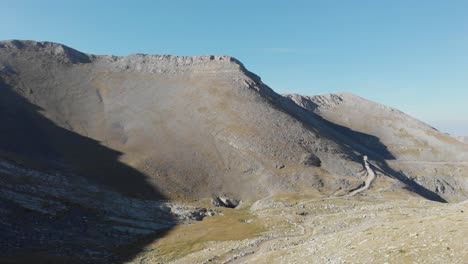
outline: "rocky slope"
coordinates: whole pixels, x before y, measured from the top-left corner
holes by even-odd
[[[140,246],[161,236],[177,224],[199,219],[214,212],[162,201],[170,198],[181,200],[224,194],[237,199],[258,197],[281,190],[297,190],[306,186],[313,186],[326,191],[349,183],[335,179],[352,177],[353,172],[360,169],[359,152],[339,143],[329,128],[316,119],[306,116],[298,120],[303,111],[299,106],[284,101],[234,58],[223,56],[185,57],[137,54],[124,57],[89,55],[57,43],[12,40],[0,42],[0,123],[0,158],[1,164],[0,211],[2,218],[2,248],[0,255],[1,261],[26,262],[33,260],[78,262],[119,261],[127,259],[140,250]]]
[[[458,201],[466,199],[468,183],[468,145],[461,143],[452,137],[440,132],[428,125],[396,109],[376,103],[350,93],[331,94],[308,96],[293,94],[284,96],[309,111],[320,116],[324,119],[337,125],[339,129],[354,139],[356,143],[366,146],[374,156],[378,156],[386,160],[387,165],[397,171],[401,171],[406,175],[428,189],[437,193],[449,200]]]
[[[148,55],[136,54],[125,57],[88,55],[56,43],[24,41],[5,41],[0,43],[0,62],[2,123],[8,121],[11,125],[2,128],[3,137],[0,147],[4,152],[32,160],[63,165],[84,175],[95,181],[129,193],[143,195],[155,188],[165,196],[207,197],[216,192],[229,193],[241,198],[264,194],[304,184],[318,186],[336,182],[323,178],[323,170],[337,176],[349,177],[359,168],[360,152],[341,143],[340,136],[319,120],[310,115],[304,115],[303,109],[292,103],[283,101],[281,97],[261,82],[259,77],[247,71],[241,63],[231,57],[217,56],[182,57],[163,55]],[[286,168],[297,172],[293,183],[289,174],[278,168]],[[145,182],[153,188],[145,188],[137,182]],[[131,177],[141,179],[132,182]]]
[[[387,159],[431,161],[468,161],[468,146],[461,144],[452,137],[440,132],[432,127],[396,109],[376,103],[350,93],[339,93],[309,96],[293,94],[286,96],[306,109],[313,112],[334,123],[357,132],[353,135],[356,141],[366,146]],[[367,140],[362,134],[374,136],[381,144]],[[383,147],[387,147],[387,152],[384,151]]]
[[[207,216],[216,214],[216,212],[197,207],[181,205],[162,201],[147,200],[128,197],[103,186],[97,185],[80,176],[39,167],[31,168],[17,162],[3,159],[0,163],[0,231],[2,239],[0,239],[0,263],[51,263],[116,262],[132,259],[134,253],[139,251],[139,241],[144,238],[155,238],[164,234],[176,225],[200,220]]]
[[[158,247],[186,253],[207,246],[199,241],[238,239],[258,234],[262,229],[261,225],[251,227],[250,213],[227,212],[222,221],[236,227],[235,232],[219,232],[225,225],[216,219],[202,226],[217,229],[198,240],[195,248],[191,243],[180,247],[179,234],[173,229],[195,232],[183,224],[216,214],[217,210],[207,210],[206,198],[217,196],[216,201],[252,201],[280,193],[313,190],[318,197],[344,195],[359,188],[362,156],[368,154],[370,166],[378,173],[369,191],[381,184],[407,198],[414,194],[434,201],[461,200],[467,197],[467,146],[397,111],[348,95],[310,97],[278,95],[234,58],[226,56],[180,56],[135,54],[123,57],[86,54],[57,43],[12,40],[0,42],[0,123],[0,199],[1,232],[6,239],[2,239],[0,261],[27,262],[35,258],[46,261],[89,262],[123,262],[131,259],[154,241],[171,241]],[[200,206],[182,205],[199,199]]]

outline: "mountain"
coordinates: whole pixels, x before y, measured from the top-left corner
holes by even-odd
[[[452,137],[440,132],[432,127],[396,109],[377,103],[368,100],[350,93],[338,93],[336,94],[330,94],[310,96],[304,96],[295,94],[286,96],[306,109],[315,113],[330,121],[358,132],[363,133],[377,137],[388,149],[393,154],[384,158],[403,160],[446,161],[468,161],[468,147],[458,142]],[[355,139],[360,143],[377,152],[380,152],[376,145],[356,137]]]
[[[418,183],[447,197],[451,196],[451,200],[462,200],[466,199],[468,167],[468,145],[462,144],[454,138],[396,109],[371,101],[350,93],[329,94],[308,96],[293,94],[285,96],[309,111],[318,115],[326,120],[343,127],[344,130],[351,129],[353,133],[348,133],[356,143],[366,146],[374,155],[381,156],[393,168],[415,179]],[[373,136],[372,140],[361,135],[369,135]],[[377,144],[376,139],[381,143]]]
[[[153,196],[155,188],[161,196],[172,198],[199,198],[225,194],[238,198],[258,197],[280,191],[298,190],[306,186],[328,191],[348,187],[361,169],[361,157],[366,154],[377,164],[383,165],[387,175],[398,178],[407,185],[418,185],[411,181],[411,175],[402,175],[391,167],[386,161],[462,162],[467,160],[467,146],[394,109],[348,94],[309,97],[297,95],[283,97],[264,84],[259,77],[249,71],[236,59],[226,56],[183,56],[135,54],[124,57],[86,54],[57,43],[12,40],[0,42],[1,103],[2,113],[1,120],[10,125],[2,127],[1,151],[7,156],[71,170],[93,181],[130,195]],[[424,188],[435,192],[434,185],[421,181]]]
[[[259,77],[247,71],[238,60],[225,56],[209,56],[187,57],[136,54],[125,57],[88,55],[56,43],[24,41],[5,41],[0,44],[0,61],[2,69],[2,95],[3,120],[9,119],[10,125],[3,128],[4,137],[0,144],[0,149],[31,160],[62,165],[88,176],[94,181],[134,194],[142,194],[145,190],[127,183],[130,173],[117,168],[101,150],[91,150],[85,141],[92,140],[116,153],[120,162],[144,174],[148,183],[167,196],[205,197],[217,193],[230,193],[241,198],[267,194],[273,191],[289,189],[294,185],[318,186],[324,183],[320,179],[324,171],[345,177],[359,170],[360,152],[343,144],[331,129],[312,116],[296,117],[304,114],[298,105],[283,102],[281,97],[261,82]],[[281,166],[299,172],[292,183],[291,177],[277,168]],[[80,139],[60,134],[51,125],[80,135]]]
[[[50,262],[124,262],[130,260],[151,241],[162,237],[176,226],[224,213],[209,207],[204,201],[213,197],[217,205],[225,203],[234,208],[241,199],[244,204],[283,193],[313,193],[319,197],[344,197],[369,189],[370,193],[391,193],[399,197],[415,197],[441,202],[464,200],[468,196],[467,165],[468,146],[396,110],[350,94],[311,96],[277,94],[236,59],[228,56],[183,56],[132,54],[128,56],[96,55],[83,53],[59,43],[14,40],[0,41],[0,128],[0,208],[2,240],[1,260],[31,261],[37,257]],[[233,225],[248,225],[250,220],[241,215],[238,219],[227,221]],[[372,176],[372,186],[362,184],[365,171]],[[224,211],[228,218],[234,211]]]

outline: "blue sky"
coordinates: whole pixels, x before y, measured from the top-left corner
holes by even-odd
[[[320,1],[241,1],[214,0],[156,1],[45,1],[0,0],[0,39],[27,39],[59,42],[88,53],[124,55],[134,53],[171,54],[181,55],[224,54],[231,55],[241,60],[247,68],[261,76],[264,82],[280,93],[316,94],[340,91],[349,91],[378,102],[395,107],[431,124],[443,132],[468,135],[468,1],[397,0],[363,1],[328,0]]]

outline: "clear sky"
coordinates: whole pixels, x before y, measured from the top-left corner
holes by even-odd
[[[225,54],[233,56],[242,61],[248,69],[261,76],[263,81],[279,93],[315,94],[342,91],[349,91],[378,102],[395,107],[429,123],[445,133],[468,135],[468,1],[410,0],[353,1],[349,0],[297,1],[213,0],[119,1],[89,0],[72,1],[0,0],[0,39],[27,39],[59,42],[88,53],[124,55],[133,53],[168,54],[182,55]]]

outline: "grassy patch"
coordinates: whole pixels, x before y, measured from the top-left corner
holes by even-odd
[[[193,252],[201,250],[205,247],[207,242],[212,241],[217,241],[240,240],[252,237],[266,231],[263,225],[257,221],[254,215],[250,214],[248,208],[243,209],[223,209],[223,215],[206,218],[202,221],[186,225],[180,225],[173,228],[168,234],[149,245],[146,250],[155,251],[157,256],[161,261],[165,262],[177,259]],[[253,218],[255,221],[248,223],[244,220]]]

